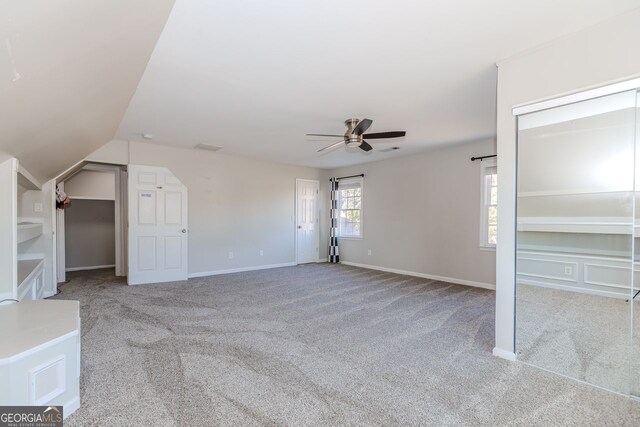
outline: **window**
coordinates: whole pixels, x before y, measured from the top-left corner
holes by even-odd
[[[357,238],[362,238],[362,208],[363,180],[360,178],[356,179],[340,180],[338,186],[337,196],[338,214],[338,237]]]
[[[484,161],[481,164],[481,219],[480,246],[487,248],[495,248],[497,241],[497,166],[495,160]]]

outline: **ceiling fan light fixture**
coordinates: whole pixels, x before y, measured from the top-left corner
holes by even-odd
[[[343,144],[347,151],[353,151],[348,148],[356,147],[365,152],[370,152],[373,148],[365,139],[383,139],[405,137],[406,131],[393,131],[370,133],[364,133],[369,129],[372,124],[372,120],[365,118],[361,120],[357,118],[349,118],[344,122],[347,129],[343,137],[344,139],[317,151],[320,152],[331,149]],[[339,135],[331,134],[307,134],[307,136],[339,137]],[[399,147],[395,147],[390,150],[380,150],[383,151],[389,151],[399,149]]]

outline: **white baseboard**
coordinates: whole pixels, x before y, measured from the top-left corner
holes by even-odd
[[[80,406],[80,400],[77,396],[65,404],[61,405],[63,406],[63,411],[64,419],[65,419],[70,415],[74,413]]]
[[[422,273],[390,268],[370,265],[350,262],[346,261],[341,261],[340,263],[345,265],[381,271],[404,275],[423,278],[462,285],[482,288],[491,290],[495,290],[495,284],[486,283],[448,277]]]
[[[294,262],[290,262],[286,263],[274,264],[267,265],[253,266],[230,269],[203,272],[189,273],[187,278],[194,278],[211,276],[218,275],[235,273],[276,268],[293,266],[298,265]]]
[[[511,352],[495,347],[493,350],[493,355],[510,361],[516,361],[516,357],[515,353]]]
[[[102,265],[94,266],[78,267],[66,268],[65,271],[68,272],[81,271],[88,270],[92,270],[110,268],[115,268],[115,264],[111,265]]]

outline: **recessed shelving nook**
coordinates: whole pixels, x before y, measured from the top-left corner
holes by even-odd
[[[17,159],[9,159],[0,165],[0,178],[2,185],[2,201],[0,205],[0,227],[0,236],[2,240],[0,251],[0,302],[7,303],[18,301],[40,299],[45,296],[44,270],[45,272],[44,249],[46,245],[44,234],[44,212],[49,211],[45,203],[41,184],[25,169],[20,165]]]

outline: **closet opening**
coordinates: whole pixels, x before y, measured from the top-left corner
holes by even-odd
[[[56,183],[61,195],[69,197],[69,203],[64,205],[64,209],[56,209],[57,237],[56,241],[57,265],[57,283],[66,282],[66,272],[84,271],[104,269],[113,269],[116,276],[126,276],[127,267],[126,262],[126,171],[124,166],[92,163],[85,163]]]

